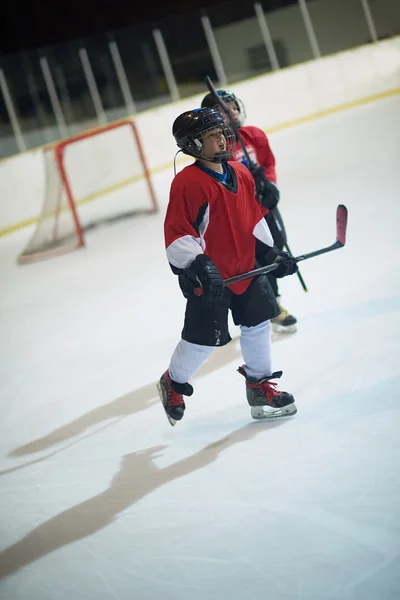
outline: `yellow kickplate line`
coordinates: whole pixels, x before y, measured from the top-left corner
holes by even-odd
[[[287,129],[334,114],[340,112],[376,101],[400,94],[400,88],[396,88],[391,90],[390,90],[359,99],[309,115],[285,122],[273,127],[264,129],[266,134],[275,133]]]
[[[400,87],[394,89],[379,93],[356,100],[309,115],[288,121],[282,123],[276,126],[264,129],[267,134],[275,133],[328,116],[340,112],[376,101],[400,94]],[[85,197],[76,202],[78,206],[89,202],[97,198],[108,194],[143,179],[145,175],[138,175],[138,176],[125,180],[117,184],[112,185]],[[0,230],[0,237],[30,225],[38,221],[38,216],[22,221],[6,228]],[[173,168],[173,162],[169,162],[151,170],[151,175]],[[187,158],[180,157],[176,160],[177,164],[183,163]]]

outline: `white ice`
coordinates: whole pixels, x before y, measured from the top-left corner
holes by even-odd
[[[27,229],[0,239],[1,294],[0,403],[1,410],[0,595],[1,600],[397,600],[400,596],[400,341],[399,229],[400,225],[400,96],[396,96],[276,134],[270,138],[277,157],[284,215],[292,250],[296,255],[334,242],[336,208],[342,202],[349,210],[347,247],[301,264],[301,270],[310,292],[305,294],[295,276],[282,281],[283,302],[299,320],[297,334],[273,343],[274,368],[285,370],[279,386],[294,393],[299,413],[293,418],[271,424],[251,421],[243,380],[235,369],[242,363],[237,340],[215,351],[207,365],[197,375],[184,420],[171,429],[156,395],[156,385],[181,334],[184,302],[164,255],[162,223],[172,173],[163,173],[154,178],[161,207],[159,215],[128,220],[89,233],[85,250],[21,268],[14,261],[30,234]]]

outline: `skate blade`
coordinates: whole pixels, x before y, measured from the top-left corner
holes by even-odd
[[[275,409],[261,406],[257,407],[251,407],[251,414],[253,419],[258,420],[272,420],[281,418],[285,418],[289,416],[294,416],[297,412],[297,408],[294,403],[293,403],[285,407]]]
[[[277,323],[271,322],[272,328],[273,333],[286,334],[284,333],[292,334],[297,332],[297,328],[296,325],[283,326]]]
[[[176,422],[176,420],[169,416],[166,410],[165,409],[163,402],[163,396],[161,387],[159,383],[158,382],[157,387],[158,391],[160,400],[165,413],[168,420],[171,426],[175,426]]]

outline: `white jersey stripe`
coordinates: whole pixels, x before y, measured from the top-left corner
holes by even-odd
[[[269,228],[264,218],[262,218],[256,225],[253,231],[253,235],[259,240],[265,244],[270,247],[274,247],[274,242]]]
[[[196,238],[190,235],[186,235],[176,239],[167,247],[166,252],[168,260],[174,267],[181,269],[187,268],[199,254],[203,253],[202,241],[201,238]]]

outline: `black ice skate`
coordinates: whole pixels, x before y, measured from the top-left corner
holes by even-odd
[[[297,330],[297,319],[286,310],[280,303],[277,297],[278,304],[280,311],[280,315],[271,319],[272,331],[275,333],[295,333]]]
[[[274,419],[294,415],[297,411],[294,401],[294,397],[289,393],[280,391],[276,389],[277,383],[270,381],[272,379],[281,377],[282,371],[273,373],[270,377],[266,377],[258,381],[252,378],[247,376],[244,366],[238,368],[238,372],[244,376],[246,380],[246,394],[248,402],[251,408],[251,414],[254,419]]]
[[[182,420],[186,406],[183,399],[183,395],[190,396],[193,394],[193,387],[187,383],[181,384],[171,380],[168,369],[161,377],[157,386],[160,397],[162,403],[168,419],[171,425],[174,426],[178,420]]]

